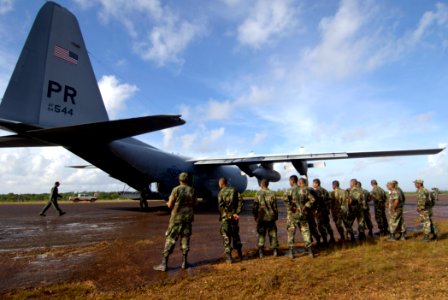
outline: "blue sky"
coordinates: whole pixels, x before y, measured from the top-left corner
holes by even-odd
[[[210,157],[232,155],[245,155],[252,151],[259,154],[297,153],[302,145],[308,153],[442,147],[448,145],[447,125],[448,63],[448,3],[435,1],[367,1],[345,0],[340,1],[236,0],[207,1],[111,0],[74,0],[58,2],[77,15],[110,118],[115,119],[155,114],[181,114],[188,124],[177,128],[140,136],[142,140],[167,151],[195,157]],[[35,149],[0,149],[0,193],[17,192],[45,192],[55,179],[61,180],[65,191],[96,190],[120,190],[125,186],[98,170],[72,170],[64,166],[84,162],[61,147]],[[332,180],[339,179],[345,187],[351,178],[359,178],[367,187],[370,179],[376,178],[383,187],[387,180],[397,179],[406,190],[413,190],[412,180],[422,177],[427,185],[448,189],[448,159],[446,151],[436,156],[328,161],[326,168],[310,170],[309,177],[319,177],[328,189]],[[34,18],[44,1],[0,0],[0,95],[3,93]],[[275,168],[283,173],[283,181],[272,186],[276,189],[286,187],[286,178],[294,172],[284,164],[277,164]],[[256,180],[250,180],[250,187],[255,188]]]

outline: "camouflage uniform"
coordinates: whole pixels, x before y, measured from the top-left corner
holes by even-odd
[[[348,201],[348,192],[339,188],[335,188],[330,194],[330,204],[333,220],[339,233],[342,240],[345,240],[346,238],[344,230],[344,225],[348,232],[351,225],[348,221],[349,208]]]
[[[396,189],[400,196],[402,208],[404,206],[406,199],[405,195],[403,191],[398,185],[398,183],[397,182]],[[405,233],[406,231],[405,223],[403,221],[401,228],[401,232]]]
[[[318,229],[321,236],[324,244],[327,244],[327,233],[330,237],[330,242],[334,242],[334,238],[333,231],[330,224],[330,220],[329,213],[330,215],[329,206],[329,194],[327,190],[320,186],[315,189],[317,195],[316,200],[316,216]]]
[[[357,187],[352,187],[354,188],[349,189],[349,211],[348,222],[347,233],[350,234],[352,240],[354,239],[353,226],[355,219],[357,220],[358,224],[359,238],[364,240],[365,236],[365,224],[363,207],[364,199],[364,195],[361,189]]]
[[[370,193],[370,199],[373,200],[374,205],[375,219],[377,223],[377,225],[380,231],[380,233],[385,234],[388,232],[388,226],[386,214],[385,204],[387,200],[387,196],[385,192],[382,188],[378,186],[374,186],[371,192]]]
[[[225,251],[227,254],[232,252],[232,248],[231,244],[233,241],[233,248],[241,251],[242,245],[240,238],[239,231],[239,227],[238,220],[233,219],[233,215],[239,215],[243,204],[242,199],[239,194],[234,188],[229,186],[224,186],[221,190],[218,195],[218,206],[220,214],[220,232],[223,238]]]
[[[395,189],[390,192],[388,199],[389,203],[389,231],[392,237],[396,232],[400,232],[403,236],[405,232],[405,225],[403,215],[403,199],[397,189]],[[396,210],[394,210],[394,202],[397,201],[398,203]]]
[[[306,208],[307,214],[306,212],[306,217],[311,235],[316,241],[318,246],[319,245],[321,244],[321,238],[319,233],[317,229],[317,226],[315,218],[316,212],[316,208],[317,206],[315,201],[311,206],[311,207]],[[308,191],[315,199],[317,198],[317,194],[314,189],[313,189],[309,187],[305,187]]]
[[[417,190],[417,210],[420,216],[421,222],[423,226],[423,232],[426,238],[429,234],[435,232],[433,231],[432,212],[432,208],[430,204],[430,193],[426,188],[422,187]]]
[[[274,192],[267,189],[262,189],[257,192],[254,200],[253,209],[253,214],[257,223],[258,243],[258,249],[264,249],[265,239],[266,233],[269,235],[270,243],[272,249],[278,249],[279,245],[278,241],[277,232],[276,220],[278,219],[278,215],[277,200]]]
[[[171,216],[166,234],[166,238],[165,247],[162,256],[167,257],[172,253],[179,236],[181,237],[181,248],[184,255],[188,253],[189,249],[190,237],[192,233],[192,223],[194,220],[194,214],[193,209],[196,204],[196,196],[193,188],[186,185],[179,185],[173,189],[170,199],[174,199],[174,206],[171,212]]]
[[[310,232],[308,224],[306,217],[303,213],[303,207],[311,207],[314,201],[315,201],[314,197],[310,194],[306,188],[300,188],[299,186],[295,185],[287,191],[284,196],[284,202],[287,209],[287,225],[288,239],[287,243],[290,250],[292,250],[295,242],[295,235],[297,226],[300,230],[306,247],[307,248],[311,247],[311,239]]]
[[[369,235],[372,236],[373,236],[373,231],[372,233],[373,227],[373,225],[371,220],[370,207],[368,202],[372,201],[371,200],[369,196],[370,196],[370,192],[365,189],[362,189],[363,195],[364,200],[362,206],[363,206],[363,210],[365,223],[366,226],[369,231]]]

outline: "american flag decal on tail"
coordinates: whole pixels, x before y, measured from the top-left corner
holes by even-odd
[[[55,56],[68,62],[72,64],[77,64],[78,62],[78,55],[75,53],[69,50],[56,45],[55,44],[54,51],[54,56]]]

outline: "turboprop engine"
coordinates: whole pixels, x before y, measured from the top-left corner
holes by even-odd
[[[273,163],[265,163],[261,164],[253,164],[245,166],[240,166],[240,169],[249,176],[251,177],[255,176],[259,181],[263,179],[265,179],[269,181],[270,182],[278,182],[281,178],[281,177],[280,173],[274,170],[273,167]]]

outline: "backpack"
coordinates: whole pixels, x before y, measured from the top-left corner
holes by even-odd
[[[438,188],[432,188],[430,192],[429,193],[429,203],[428,203],[431,208],[435,205],[438,200],[438,198],[440,191]]]

